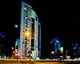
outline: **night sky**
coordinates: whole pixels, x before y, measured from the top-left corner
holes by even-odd
[[[52,38],[57,37],[61,40],[62,40],[66,47],[67,47],[68,49],[67,44],[69,47],[70,43],[74,42],[72,43],[79,42],[80,44],[80,29],[79,31],[80,25],[80,11],[79,7],[80,9],[80,4],[64,4],[61,2],[49,1],[45,0],[47,1],[41,0],[24,0],[26,3],[32,5],[33,11],[34,9],[39,18],[39,20],[41,23],[42,35],[41,33],[42,39],[42,55],[48,57],[47,55],[49,54],[49,50],[50,46],[49,48],[50,40],[51,42]],[[17,0],[15,1],[7,1],[3,2],[5,1],[1,2],[4,3],[4,6],[0,4],[0,9],[1,7],[0,14],[0,31],[4,33],[5,34],[7,39],[6,44],[9,49],[10,46],[14,46],[14,41],[15,43],[16,38],[19,38],[20,21],[21,6],[21,2]],[[14,27],[15,24],[18,24],[19,27],[17,28]]]

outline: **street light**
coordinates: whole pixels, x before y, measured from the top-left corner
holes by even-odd
[[[12,53],[13,56],[14,47],[11,47]]]
[[[51,58],[55,58],[55,52],[53,51],[51,51]]]
[[[54,51],[51,51],[51,54],[54,54]]]

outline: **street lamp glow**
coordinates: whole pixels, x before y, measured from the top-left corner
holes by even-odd
[[[11,47],[12,51],[14,48],[15,47]]]
[[[52,51],[51,54],[54,54],[54,51]]]
[[[66,56],[67,59],[70,59],[70,56]]]

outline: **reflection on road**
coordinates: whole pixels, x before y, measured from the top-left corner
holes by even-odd
[[[0,59],[0,64],[74,64],[72,63],[76,64],[80,64],[80,60],[72,59],[66,59],[62,60],[52,59],[43,59],[39,60],[29,59]]]

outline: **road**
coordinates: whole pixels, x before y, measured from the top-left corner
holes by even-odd
[[[0,59],[0,64],[80,64],[80,61],[59,61],[47,60],[35,60],[23,59]]]

